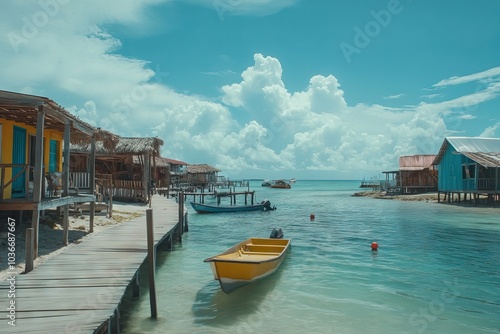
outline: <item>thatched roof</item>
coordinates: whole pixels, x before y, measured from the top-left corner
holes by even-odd
[[[113,148],[106,148],[101,141],[96,141],[96,153],[99,155],[131,155],[152,154],[154,153],[159,156],[160,146],[164,143],[161,139],[154,137],[117,137],[116,144]],[[90,153],[90,142],[71,144],[71,151],[79,153]]]
[[[70,125],[70,139],[72,143],[88,142],[92,136],[102,141],[103,145],[107,147],[114,145],[115,136],[109,132],[94,127],[76,117],[52,100],[46,97],[24,94],[0,90],[0,118],[25,124],[36,128],[37,124],[39,107],[41,107],[45,113],[44,122],[44,128],[61,132],[64,132],[65,125],[68,121]]]
[[[215,173],[220,172],[220,170],[209,165],[205,164],[194,164],[192,165],[188,165],[186,168],[186,172],[190,174],[204,174]]]
[[[169,164],[166,158],[156,156],[155,159],[155,165],[158,167],[168,167],[169,165]],[[132,158],[132,163],[135,165],[140,165],[144,162],[141,161],[143,160],[141,156],[137,155],[133,155]]]

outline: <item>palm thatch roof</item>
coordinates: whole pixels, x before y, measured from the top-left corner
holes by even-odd
[[[96,141],[96,155],[131,155],[154,154],[158,156],[160,155],[160,146],[162,146],[164,141],[156,137],[121,137],[117,136],[115,147],[105,147],[102,141]],[[71,151],[77,153],[90,153],[90,142],[82,142],[80,143],[71,145]]]
[[[186,172],[189,174],[203,174],[216,173],[222,171],[218,169],[207,164],[191,164],[193,165],[188,165],[186,168]]]
[[[7,120],[25,124],[36,128],[38,119],[39,107],[45,112],[44,121],[44,128],[61,132],[64,132],[66,122],[70,124],[70,142],[75,143],[88,142],[93,135],[107,147],[112,147],[115,143],[116,136],[111,133],[92,126],[76,117],[52,100],[46,97],[18,93],[0,90],[0,117]]]
[[[161,157],[156,156],[155,159],[155,166],[158,167],[167,167],[169,166],[168,159]],[[140,165],[143,163],[143,159],[141,156],[137,155],[133,155],[132,158],[132,163],[135,165]]]

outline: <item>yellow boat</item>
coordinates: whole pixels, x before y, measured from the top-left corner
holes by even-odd
[[[215,279],[219,281],[222,291],[228,293],[240,287],[250,283],[264,278],[272,274],[277,271],[283,261],[291,243],[291,239],[259,238],[250,238],[239,243],[218,255],[205,259],[204,262],[209,262]]]

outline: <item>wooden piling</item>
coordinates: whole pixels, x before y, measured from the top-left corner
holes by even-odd
[[[65,205],[63,209],[63,244],[64,246],[68,245],[69,227],[69,205]]]
[[[25,272],[25,273],[29,273],[33,270],[34,254],[34,228],[27,228],[26,231],[26,236],[25,243],[26,251]]]
[[[138,298],[140,295],[140,278],[139,271],[137,271],[131,282],[132,286],[132,296],[136,298]]]
[[[146,209],[147,235],[148,261],[148,271],[149,285],[150,299],[151,317],[155,319],[157,318],[157,305],[156,298],[155,277],[155,273],[156,255],[154,241],[153,211],[152,209]]]

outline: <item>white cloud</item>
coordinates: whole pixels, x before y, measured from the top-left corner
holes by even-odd
[[[476,116],[469,114],[465,114],[463,115],[462,115],[458,117],[459,119],[470,120],[474,119],[478,116]]]
[[[444,86],[457,85],[477,81],[483,81],[487,82],[494,81],[498,81],[500,76],[500,67],[496,67],[480,72],[463,76],[455,76],[442,80],[432,86],[437,87],[442,87]]]
[[[57,94],[67,99],[68,109],[87,122],[124,136],[158,136],[164,140],[163,155],[193,163],[209,163],[227,172],[237,173],[246,170],[259,170],[372,171],[391,170],[395,168],[401,155],[436,153],[445,135],[461,130],[461,123],[476,116],[469,110],[500,95],[500,83],[493,80],[485,81],[497,68],[466,77],[443,80],[434,86],[444,86],[477,79],[485,82],[479,90],[439,103],[427,103],[399,108],[363,104],[349,105],[340,83],[334,75],[313,75],[304,91],[289,91],[282,79],[283,71],[279,59],[255,53],[253,64],[243,71],[240,81],[221,87],[220,104],[199,96],[182,94],[173,90],[162,81],[168,74],[152,68],[147,60],[129,58],[119,55],[121,41],[102,28],[107,23],[134,25],[140,23],[147,7],[160,1],[137,2],[113,0],[104,2],[95,0],[86,2],[69,2],[50,15],[45,11],[48,21],[30,35],[23,34],[23,18],[32,19],[37,12],[45,13],[37,1],[6,2],[7,10],[0,13],[0,27],[3,31],[12,32],[22,37],[17,53],[8,39],[0,40],[0,86],[5,89],[52,97]],[[271,2],[263,1],[226,2],[238,4],[248,13],[257,13]],[[499,123],[484,130],[484,135],[494,135]],[[445,123],[445,118],[454,113],[461,115],[454,118],[457,123]],[[271,8],[283,8],[296,1],[285,1]]]
[[[442,96],[442,94],[435,93],[437,94],[432,94],[422,95],[421,98],[430,99],[434,99]]]
[[[500,122],[497,122],[497,123],[493,125],[486,128],[480,135],[480,137],[493,138],[499,137],[496,134],[498,129],[500,129]]]
[[[383,98],[386,99],[397,99],[405,95],[402,93],[400,94],[390,95]]]
[[[222,20],[225,15],[246,15],[261,16],[273,14],[285,8],[295,5],[300,0],[282,0],[278,1],[272,0],[181,0],[183,1],[212,8]]]
[[[311,78],[309,86],[306,91],[289,93],[282,80],[282,70],[278,60],[272,57],[256,54],[254,58],[255,64],[244,71],[241,82],[222,87],[224,101],[229,105],[239,107],[250,112],[267,131],[264,143],[281,157],[282,164],[287,163],[297,169],[322,170],[374,170],[394,167],[397,163],[399,155],[406,154],[432,153],[439,148],[446,129],[439,110],[431,111],[424,105],[413,109],[395,109],[377,105],[360,105],[353,107],[348,106],[336,78],[331,75],[326,77],[317,75]]]

